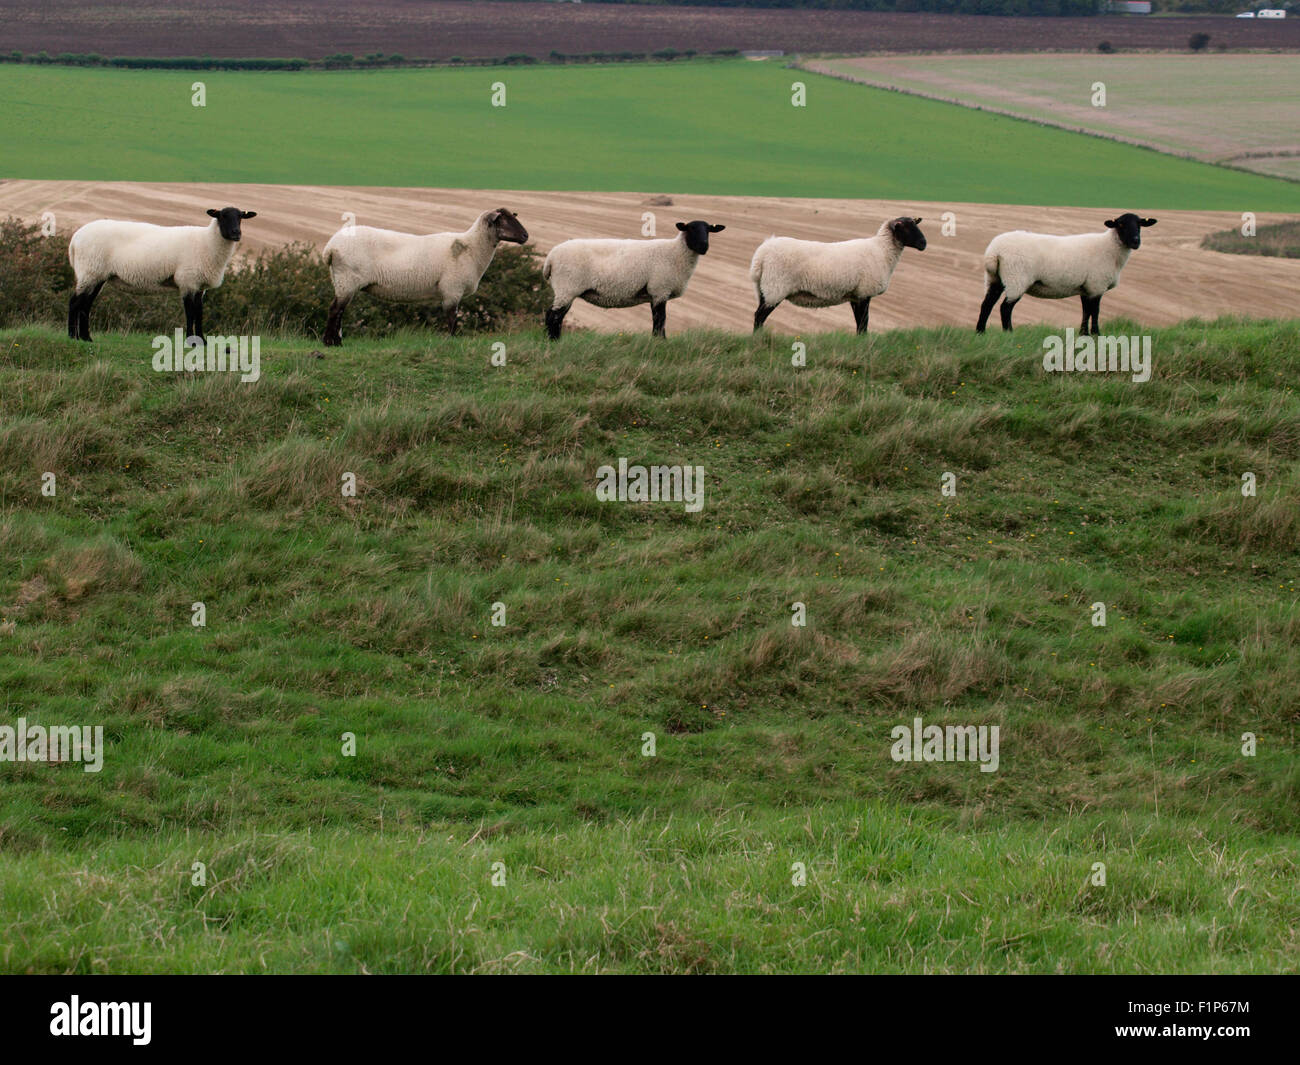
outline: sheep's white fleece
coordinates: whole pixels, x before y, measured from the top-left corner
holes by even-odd
[[[222,237],[216,218],[207,226],[162,226],[140,222],[103,219],[86,223],[75,232],[69,244],[69,260],[75,274],[77,294],[87,291],[104,281],[113,280],[131,292],[156,292],[176,287],[184,296],[219,287],[237,244]]]
[[[1104,232],[1062,236],[1035,233],[1021,230],[1004,233],[993,238],[984,254],[984,268],[989,282],[999,280],[1005,288],[1005,299],[1014,301],[1025,295],[1054,299],[1080,295],[1097,297],[1114,288],[1132,251],[1121,242],[1116,230],[1109,229]]]
[[[439,301],[445,311],[456,307],[463,299],[473,294],[494,256],[498,242],[494,229],[486,220],[494,211],[485,211],[466,232],[419,235],[365,226],[348,226],[335,233],[324,248],[324,258],[329,266],[336,296],[345,302],[362,290],[385,299],[400,302],[420,302]]]
[[[684,232],[674,238],[642,240],[632,239],[574,239],[565,241],[553,248],[544,262],[543,275],[555,292],[553,308],[568,307],[577,297],[602,308],[623,308],[645,303],[660,304],[683,295],[700,257],[686,246]]]
[[[799,306],[825,307],[881,295],[886,291],[904,248],[890,230],[890,220],[882,224],[875,236],[838,242],[821,242],[771,236],[759,246],[751,261],[750,276],[761,302],[773,307],[787,299]]]

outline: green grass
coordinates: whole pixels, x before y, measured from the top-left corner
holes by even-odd
[[[702,821],[636,818],[606,826],[574,825],[554,835],[533,830],[487,833],[459,826],[375,835],[276,832],[117,842],[75,855],[0,856],[0,906],[9,916],[0,964],[5,971],[445,973],[513,972],[755,973],[774,972],[1049,972],[1274,971],[1295,968],[1294,842],[1250,836],[1226,847],[1192,823],[1091,813],[1054,823],[990,825],[893,804],[846,803],[793,814],[736,810]],[[205,885],[193,885],[190,869],[197,860],[209,867]],[[1092,884],[1092,864],[1106,861],[1106,887]],[[792,884],[795,862],[806,866],[806,885]],[[494,864],[504,863],[504,885],[492,886]]]
[[[788,340],[727,335],[506,337],[507,366],[490,366],[491,339],[408,335],[314,355],[311,342],[264,339],[261,382],[151,372],[148,336],[104,337],[87,347],[40,328],[0,333],[0,638],[4,719],[105,725],[104,772],[0,762],[0,966],[7,971],[240,970],[544,970],[1275,971],[1295,966],[1300,778],[1294,755],[1294,693],[1300,674],[1296,539],[1300,538],[1300,324],[1228,321],[1156,331],[1152,381],[1044,375],[1040,328],[978,337],[963,329],[809,338],[807,369],[792,368]],[[596,502],[595,470],[619,458],[705,466],[705,510]],[[919,713],[930,723],[1000,725],[1002,767],[890,761],[890,729]],[[792,602],[807,603],[808,627],[790,626]],[[206,887],[189,885],[193,861],[210,867]],[[1241,497],[1241,472],[1257,474],[1258,496]],[[808,886],[790,885],[792,862],[807,863]],[[1087,882],[1096,861],[1108,864],[1106,888]],[[206,603],[207,628],[190,625],[192,602]],[[1091,626],[1093,602],[1107,602],[1108,626]],[[957,497],[939,494],[944,471],[957,473]],[[1258,756],[1241,755],[1242,732],[1259,736]],[[339,493],[342,472],[357,474],[356,498]],[[57,496],[39,494],[43,472],[57,473]],[[496,860],[508,867],[504,889],[488,883]],[[657,734],[657,756],[641,757],[643,733]],[[492,603],[506,603],[506,626],[491,626]]]
[[[722,61],[601,67],[493,68],[278,74],[118,71],[0,65],[0,138],[6,145],[4,176],[21,178],[647,191],[867,198],[1167,209],[1300,210],[1300,185],[1165,156],[1151,151],[767,64]],[[791,106],[791,84],[807,83],[807,107]],[[191,84],[205,82],[207,107],[191,106]],[[506,107],[490,106],[495,82],[506,85]]]

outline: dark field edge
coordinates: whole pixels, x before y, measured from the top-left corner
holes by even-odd
[[[785,8],[716,7],[651,4],[480,2],[453,0],[418,6],[396,0],[381,0],[361,6],[338,0],[276,0],[263,8],[238,0],[186,0],[150,10],[148,20],[123,16],[124,9],[112,0],[46,0],[40,7],[16,0],[0,0],[0,52],[97,53],[120,56],[175,57],[180,49],[225,57],[300,56],[316,61],[332,54],[403,53],[448,60],[456,56],[482,58],[519,54],[652,52],[669,48],[707,53],[723,49],[852,54],[945,51],[1093,51],[1100,40],[1110,39],[1119,50],[1185,50],[1191,32],[1210,33],[1212,48],[1300,51],[1300,19],[1266,23],[1207,15],[1157,17],[1045,15],[1013,16]]]

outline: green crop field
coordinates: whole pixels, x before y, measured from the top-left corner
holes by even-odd
[[[1208,161],[1224,161],[1277,176],[1300,180],[1300,56],[1284,54],[1015,55],[877,56],[816,61],[810,66],[874,84],[956,101],[968,107],[996,109],[1040,121],[1129,140]],[[1098,82],[1105,87],[1104,103],[1093,88]]]
[[[1141,203],[1145,209],[1300,210],[1300,185],[1175,158],[1155,152],[768,64],[724,61],[594,67],[513,67],[279,74],[131,71],[0,65],[0,141],[6,145],[2,176],[49,179],[248,182],[719,193],[1092,206]],[[793,82],[807,84],[806,107],[792,106]],[[192,106],[194,82],[205,83],[206,107]],[[504,85],[505,107],[491,106],[495,83]]]
[[[492,338],[407,335],[317,353],[310,341],[262,339],[261,380],[152,371],[150,337],[105,335],[85,346],[40,327],[0,331],[0,684],[7,722],[105,725],[104,768],[0,761],[0,969],[7,972],[196,971],[738,971],[1283,972],[1300,964],[1300,769],[1295,758],[1295,692],[1299,684],[1300,324],[1227,320],[1154,331],[1152,379],[1042,372],[1044,328],[985,335],[950,329],[808,339],[806,368],[792,367],[789,339],[692,332],[665,340],[575,333],[550,346],[535,332],[504,336],[506,365],[491,365]],[[619,460],[704,467],[704,508],[598,501],[597,468]],[[1000,727],[1000,764],[893,761],[891,730],[919,715],[928,723]]]

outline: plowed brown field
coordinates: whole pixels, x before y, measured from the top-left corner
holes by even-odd
[[[627,4],[395,0],[151,0],[125,4],[118,0],[0,0],[0,44],[4,51],[95,52],[108,56],[320,57],[334,53],[400,53],[410,58],[497,57],[523,52],[544,59],[553,49],[570,54],[654,50],[779,49],[789,52],[852,54],[864,52],[1094,50],[1100,41],[1111,40],[1119,49],[1186,49],[1190,33],[1209,32],[1216,47],[1272,50],[1300,48],[1300,20],[1265,21],[1207,17],[1167,19],[1113,17],[996,17],[894,12],[663,6]]]
[[[674,221],[700,218],[727,225],[700,263],[687,294],[668,307],[669,332],[703,326],[749,331],[755,300],[747,269],[755,247],[772,233],[826,241],[872,234],[882,219],[903,214],[923,217],[929,246],[925,252],[906,251],[887,294],[872,302],[872,329],[973,324],[983,292],[982,251],[994,234],[1014,227],[1061,233],[1095,231],[1109,214],[1103,210],[868,200],[824,200],[722,196],[673,196],[673,206],[650,206],[648,193],[531,192],[520,191],[0,180],[0,217],[12,214],[34,221],[49,210],[65,235],[92,218],[118,217],[172,224],[202,223],[204,209],[232,204],[260,213],[244,227],[246,252],[290,241],[308,241],[320,247],[340,225],[343,212],[354,212],[358,223],[425,232],[464,228],[482,209],[504,205],[517,211],[540,251],[575,236],[640,236],[643,212],[654,212],[659,236],[672,234]],[[1229,313],[1258,317],[1300,317],[1300,261],[1216,253],[1198,247],[1203,235],[1241,224],[1232,212],[1163,212],[1127,265],[1119,288],[1103,300],[1102,321],[1120,314],[1150,326]],[[848,307],[814,310],[782,305],[768,323],[777,332],[804,333],[853,328]],[[649,308],[609,311],[578,303],[567,322],[606,331],[649,330]],[[1017,309],[1018,324],[1078,325],[1078,300],[1047,301],[1026,298]],[[945,210],[955,213],[956,234],[942,236],[940,217]],[[1142,205],[1115,204],[1115,213]],[[1282,218],[1260,215],[1260,223]]]

